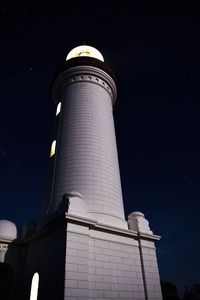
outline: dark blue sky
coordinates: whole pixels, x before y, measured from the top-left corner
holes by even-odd
[[[199,281],[200,221],[200,141],[199,137],[200,117],[199,87],[200,77],[200,44],[199,40],[200,22],[200,13],[197,7],[176,8],[133,5],[133,1],[124,1],[119,4],[115,1],[77,1],[72,4],[62,2],[35,8],[23,7],[2,7],[0,11],[0,33],[1,38],[0,57],[1,66],[0,73],[1,86],[0,93],[1,105],[0,114],[0,189],[1,201],[0,218],[14,221],[19,227],[28,219],[39,218],[43,200],[55,110],[50,93],[50,83],[58,65],[64,61],[66,55],[73,47],[85,43],[95,47],[101,51],[105,59],[114,69],[118,84],[118,98],[114,111],[124,200],[126,215],[135,210],[143,211],[149,221],[154,233],[163,236],[157,247],[161,279],[171,281],[181,287]]]

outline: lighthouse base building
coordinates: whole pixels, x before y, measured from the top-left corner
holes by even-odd
[[[26,222],[21,235],[17,237],[16,227],[12,222],[4,220],[0,221],[0,253],[1,265],[7,270],[0,275],[5,279],[4,291],[6,299],[39,300],[118,299],[151,300],[162,299],[155,244],[160,238],[151,231],[147,220],[141,212],[133,212],[128,217],[128,221],[125,220],[118,163],[112,110],[116,97],[116,86],[112,71],[103,61],[101,54],[96,49],[86,46],[81,46],[69,53],[66,64],[61,67],[54,81],[52,91],[57,107],[55,138],[52,144],[50,166],[49,187],[44,207],[44,214],[39,222]]]
[[[159,240],[159,236],[153,235],[149,228],[148,222],[141,213],[137,212],[132,213],[129,217],[128,223],[130,229],[122,229],[97,223],[93,220],[79,217],[66,212],[61,214],[53,219],[34,234],[30,232],[25,232],[28,236],[18,241],[11,242],[7,239],[1,239],[1,250],[3,245],[9,245],[5,250],[7,252],[3,261],[11,265],[14,271],[15,280],[15,299],[59,299],[136,299],[162,299],[160,284],[160,280],[156,256],[155,241]],[[31,230],[34,224],[27,224],[25,230]],[[38,273],[38,280],[34,287],[34,278]],[[31,291],[37,294],[34,298],[30,298]]]

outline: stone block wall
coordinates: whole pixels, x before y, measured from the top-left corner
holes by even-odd
[[[87,226],[79,224],[68,223],[67,236],[66,262],[65,269],[65,300],[92,299],[96,300],[111,299],[162,299],[160,288],[159,277],[156,255],[153,241],[144,241],[141,248],[137,234],[132,234],[127,231],[118,231],[115,229],[98,228],[98,226]]]
[[[155,247],[154,245],[151,241],[143,240],[141,238],[140,243],[141,259],[143,267],[144,281],[146,294],[149,295],[147,299],[151,300],[162,299],[162,296],[160,283],[160,279],[157,260]]]
[[[42,300],[46,299],[51,300],[64,300],[64,276],[65,264],[66,242],[66,226],[63,222],[63,224],[52,224],[47,227],[45,231],[40,231],[37,235],[26,241],[26,243],[21,245],[21,250],[23,250],[23,261],[21,263],[23,275],[22,282],[23,282],[21,299],[26,300],[30,298],[31,284],[33,276],[36,272],[39,274],[39,281],[38,300]]]
[[[154,244],[154,240],[157,236],[149,235],[144,237],[136,232],[129,230],[118,229],[115,227],[105,226],[91,220],[67,214],[65,221],[64,218],[48,224],[44,227],[35,235],[22,242],[17,249],[21,254],[20,269],[22,284],[22,292],[19,299],[26,300],[30,298],[31,284],[33,276],[36,272],[39,274],[39,283],[38,296],[37,300],[42,300],[46,299],[51,300],[82,300],[125,299],[144,300],[148,299],[155,300],[162,300],[160,288],[159,275]]]

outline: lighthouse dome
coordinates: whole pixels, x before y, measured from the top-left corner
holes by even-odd
[[[17,238],[17,230],[16,225],[12,222],[8,220],[0,220],[0,239],[6,239],[13,240]]]
[[[82,45],[77,47],[76,47],[71,50],[68,54],[66,58],[66,60],[68,60],[72,58],[81,57],[85,56],[88,57],[92,57],[97,59],[101,61],[104,61],[104,59],[102,55],[96,48],[86,45]]]

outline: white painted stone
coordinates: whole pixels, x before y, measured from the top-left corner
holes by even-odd
[[[17,230],[16,225],[12,222],[8,220],[0,220],[0,241],[1,239],[6,240],[4,239],[12,241],[13,240],[17,238]]]
[[[145,286],[144,279],[145,275],[147,293],[150,300],[158,299],[162,299],[160,288],[159,277],[155,248],[153,240],[145,240],[141,237],[140,245],[139,240],[131,231],[112,230],[108,225],[107,229],[101,229],[92,225],[94,223],[84,223],[80,217],[80,221],[74,221],[67,219],[66,231],[65,258],[65,272],[63,280],[65,283],[65,300],[74,299],[118,299],[122,300],[127,299],[140,300],[145,300],[144,291]],[[45,260],[54,263],[58,262],[60,250],[58,246],[61,235],[52,232],[52,235],[44,238],[41,242],[41,247],[46,255]],[[43,264],[44,257],[40,254],[41,249],[36,247],[31,249],[35,255],[35,260],[30,260],[27,265],[30,269],[35,267],[35,264]],[[144,275],[142,270],[141,258],[143,259],[144,271]],[[47,270],[48,263],[42,267]],[[52,244],[52,247],[47,246]]]
[[[152,234],[152,231],[150,230],[149,223],[145,218],[144,214],[143,214],[140,212],[132,212],[128,217],[128,223],[129,229],[139,232],[148,233],[148,234]]]
[[[115,100],[116,96],[116,88],[114,80],[104,71],[99,68],[83,65],[73,67],[61,74],[63,87],[62,92],[62,106],[60,122],[59,137],[57,143],[55,172],[52,198],[49,208],[49,213],[56,210],[64,194],[74,191],[83,195],[82,202],[80,196],[70,198],[69,213],[80,215],[88,214],[92,218],[103,224],[110,224],[110,225],[127,229],[127,224],[125,220],[124,213],[119,169],[114,124],[112,110],[112,104]],[[90,79],[87,74],[91,74]]]
[[[65,194],[68,195],[69,199],[69,202],[68,213],[73,214],[80,216],[87,217],[87,211],[88,213],[87,205],[86,201],[83,198],[83,197],[80,193],[76,192],[69,192]]]

